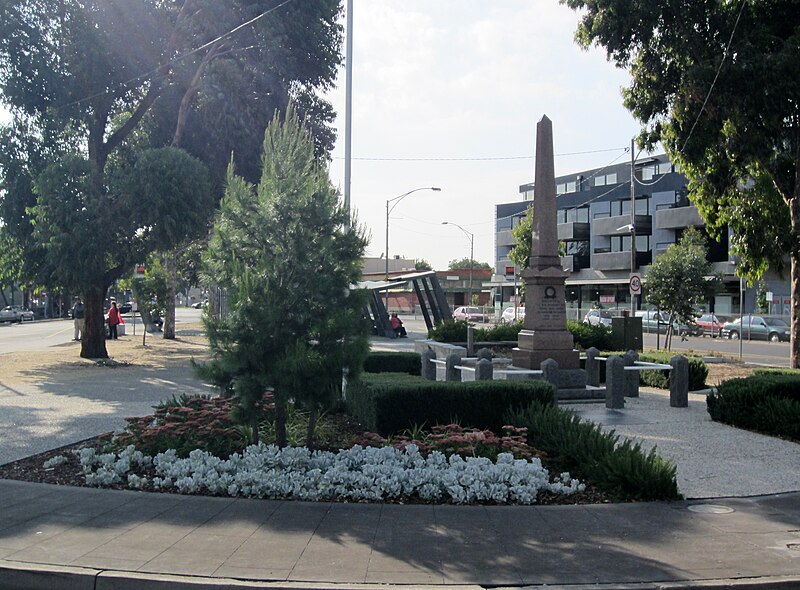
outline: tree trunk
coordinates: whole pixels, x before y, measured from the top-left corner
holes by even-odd
[[[259,423],[258,416],[254,415],[251,420],[251,424],[252,434],[250,443],[253,445],[258,445],[260,437],[259,436]]]
[[[794,238],[794,245],[791,254],[791,310],[790,323],[791,331],[790,354],[790,367],[794,369],[800,368],[800,253],[797,240],[800,239],[800,159],[797,164],[798,170],[794,196],[789,202],[792,231]]]
[[[81,358],[104,359],[108,358],[108,353],[106,347],[106,335],[104,309],[104,305],[106,294],[106,289],[98,289],[94,288],[85,293],[85,320],[81,343]]]
[[[315,446],[315,430],[318,416],[316,408],[312,407],[309,412],[306,440],[306,447],[310,450],[314,450]]]
[[[165,264],[165,271],[167,279],[167,295],[165,303],[165,314],[163,330],[163,339],[175,339],[175,302],[177,287],[177,266],[174,253],[167,253]]]
[[[275,421],[276,445],[280,448],[286,447],[287,443],[286,425],[287,415],[285,402],[281,402],[275,401]]]

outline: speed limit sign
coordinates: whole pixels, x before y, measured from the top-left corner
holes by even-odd
[[[641,294],[642,287],[641,278],[639,275],[631,275],[629,283],[630,291],[630,295],[637,295]]]

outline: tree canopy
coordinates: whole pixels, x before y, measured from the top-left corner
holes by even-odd
[[[448,270],[460,270],[472,268],[475,270],[491,270],[492,268],[488,263],[472,260],[468,257],[464,257],[466,258],[451,260],[448,265]]]
[[[109,282],[125,273],[129,254],[145,257],[141,247],[170,249],[198,230],[194,223],[201,214],[208,218],[214,206],[205,195],[183,193],[191,179],[211,195],[220,193],[226,165],[232,158],[248,178],[258,178],[258,153],[263,131],[273,114],[294,99],[315,132],[317,154],[323,157],[333,144],[332,109],[316,92],[330,88],[340,59],[341,29],[336,19],[341,8],[338,0],[184,0],[82,0],[76,3],[59,0],[0,0],[0,100],[13,114],[12,124],[0,131],[0,218],[25,253],[25,274],[41,283],[77,287],[77,272],[86,298],[87,329],[81,356],[107,356],[101,330],[102,299]],[[163,174],[198,160],[182,159],[174,153],[147,150],[178,146],[200,159],[212,173],[196,169],[176,194],[170,191],[178,181]],[[60,268],[69,246],[77,246],[88,261],[85,269]],[[150,191],[135,203],[124,200],[134,190]],[[155,171],[152,156],[165,159],[163,169]],[[85,244],[70,240],[70,234],[94,239]],[[151,179],[141,178],[141,172],[157,174]],[[61,198],[78,210],[66,210]],[[178,201],[158,200],[178,196]]]
[[[800,13],[796,0],[745,0],[725,3],[720,0],[630,2],[626,0],[560,0],[572,8],[582,10],[576,38],[582,46],[599,45],[605,48],[610,60],[631,72],[632,84],[623,90],[624,103],[643,125],[640,142],[650,148],[660,141],[690,180],[690,195],[712,233],[732,229],[731,249],[740,258],[739,271],[752,280],[760,277],[770,265],[780,271],[787,256],[791,260],[792,316],[791,366],[800,367],[800,166]]]
[[[655,259],[647,272],[646,279],[647,301],[672,317],[666,346],[670,345],[672,326],[675,320],[687,324],[693,323],[698,303],[703,302],[715,283],[709,283],[709,277],[713,276],[712,265],[707,259],[707,253],[704,236],[696,230],[690,228],[683,235],[680,241],[669,246],[666,251]]]

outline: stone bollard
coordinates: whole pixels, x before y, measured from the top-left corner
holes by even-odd
[[[687,358],[682,355],[676,355],[669,360],[672,367],[670,373],[670,407],[688,407],[689,377],[689,363]]]
[[[540,368],[542,371],[542,378],[553,385],[555,393],[555,401],[558,402],[558,392],[559,384],[558,380],[559,366],[557,362],[553,359],[547,359],[541,363]]]
[[[437,367],[432,361],[436,359],[436,353],[431,349],[429,348],[421,354],[421,375],[423,379],[427,380],[436,381]]]
[[[474,326],[470,325],[467,328],[467,344],[466,348],[468,357],[472,357],[474,352]]]
[[[458,382],[462,381],[460,370],[456,369],[455,367],[462,364],[462,357],[457,354],[449,354],[446,359],[445,381],[456,381]]]
[[[624,393],[625,397],[639,397],[639,391],[640,377],[638,371],[629,370],[625,372],[625,384]],[[636,361],[638,361],[638,354],[635,350],[630,350],[622,356],[624,366],[635,366]]]
[[[489,381],[493,380],[493,364],[491,360],[485,358],[481,358],[476,365],[475,376],[475,380],[478,381],[488,380]]]
[[[476,355],[479,360],[482,359],[486,359],[490,361],[492,360],[492,355],[491,351],[487,348],[484,347],[479,350],[478,349],[477,355]]]
[[[585,369],[587,377],[587,385],[598,387],[600,384],[600,362],[598,359],[600,352],[596,347],[591,347],[586,350],[586,360]]]
[[[606,365],[606,407],[610,409],[620,409],[624,408],[625,374],[623,357],[615,355],[608,358]]]

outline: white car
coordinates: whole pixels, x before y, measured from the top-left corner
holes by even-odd
[[[602,325],[607,327],[611,327],[612,321],[612,314],[606,310],[590,310],[583,319],[583,324],[595,326]]]
[[[7,306],[0,311],[0,322],[13,322],[34,321],[34,313],[31,311],[19,305],[14,305],[10,306]]]
[[[525,307],[516,307],[516,308],[512,306],[505,309],[501,316],[501,320],[508,323],[516,321],[521,321],[525,320]],[[516,320],[515,319],[515,309],[516,311]]]

